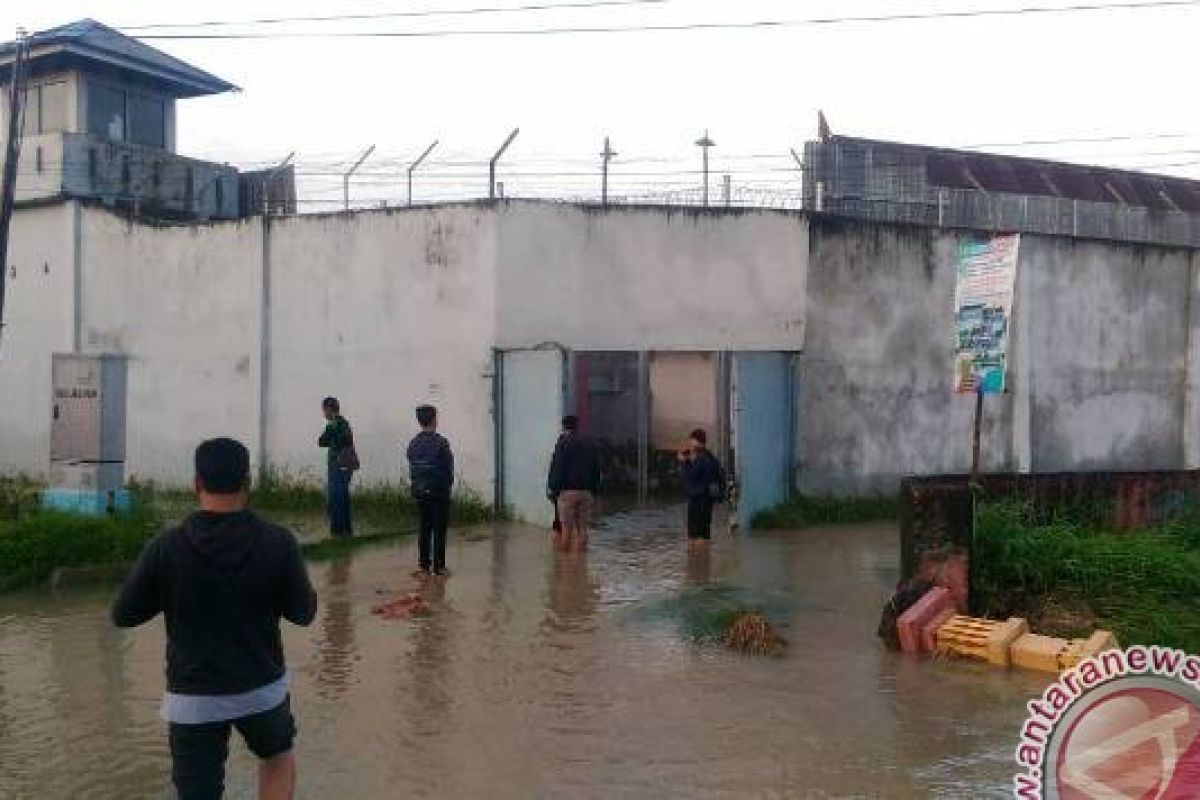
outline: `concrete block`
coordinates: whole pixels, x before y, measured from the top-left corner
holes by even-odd
[[[1060,671],[1060,660],[1070,643],[1065,639],[1028,633],[1017,638],[1010,648],[1010,660],[1012,665],[1033,670],[1056,673]]]
[[[946,623],[955,616],[953,607],[948,607],[939,612],[935,617],[923,626],[921,630],[920,641],[922,651],[932,653],[937,651],[937,642],[936,635],[938,630]]]
[[[950,592],[941,586],[932,588],[900,616],[897,622],[897,630],[902,650],[906,652],[921,652],[921,629],[940,614],[944,609],[953,608],[953,601]]]
[[[1008,666],[1010,662],[1010,651],[1014,642],[1022,636],[1028,634],[1030,630],[1026,620],[1019,618],[1011,618],[1005,622],[1000,624],[989,633],[985,646],[986,650],[986,658],[989,663],[1000,666]]]
[[[1097,630],[1088,639],[1076,639],[1069,642],[1068,647],[1060,656],[1059,669],[1066,670],[1078,665],[1084,659],[1095,656],[1104,651],[1118,648],[1119,644],[1111,631]]]

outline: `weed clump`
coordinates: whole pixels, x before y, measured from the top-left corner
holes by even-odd
[[[1200,511],[1190,508],[1157,528],[1134,532],[1117,532],[1078,515],[1037,516],[1029,505],[1010,501],[983,504],[978,512],[973,589],[986,617],[1023,616],[1046,633],[1068,636],[1078,635],[1080,628],[1095,625],[1113,630],[1121,642],[1131,644],[1155,644],[1200,652]]]

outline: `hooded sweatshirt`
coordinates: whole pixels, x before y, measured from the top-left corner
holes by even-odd
[[[267,522],[248,510],[230,513],[197,512],[180,525],[150,540],[111,608],[113,622],[119,627],[135,627],[163,612],[167,634],[166,667],[168,692],[182,695],[231,695],[250,691],[282,679],[286,671],[279,623],[282,618],[298,625],[309,625],[315,616],[316,600],[295,538],[284,529]]]

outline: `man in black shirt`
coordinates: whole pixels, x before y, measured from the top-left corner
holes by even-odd
[[[120,628],[136,627],[163,613],[167,636],[167,688],[160,713],[168,723],[173,779],[181,800],[211,800],[222,797],[230,731],[235,726],[260,761],[260,797],[281,800],[294,796],[296,766],[292,748],[296,730],[289,703],[289,684],[280,632],[281,618],[305,627],[314,619],[317,603],[295,537],[247,510],[249,483],[249,453],[240,442],[224,438],[203,442],[195,452],[195,488],[201,510],[149,542],[116,598],[110,615]]]
[[[562,419],[562,433],[554,450],[548,476],[547,495],[555,503],[560,522],[561,531],[556,537],[556,544],[563,551],[582,552],[587,549],[590,519],[600,482],[599,456],[595,445],[579,431],[579,419],[572,414]]]
[[[706,548],[711,536],[711,529],[714,505],[724,499],[726,478],[723,470],[716,458],[706,447],[707,437],[704,429],[697,429],[691,432],[688,446],[679,453],[683,481],[688,503],[687,517],[689,548],[694,550]]]
[[[451,496],[454,479],[454,458],[449,443],[437,430],[437,411],[433,406],[423,405],[416,410],[417,420],[422,430],[412,440],[407,449],[411,492],[418,505],[420,515],[419,532],[419,573],[446,576],[446,544]]]

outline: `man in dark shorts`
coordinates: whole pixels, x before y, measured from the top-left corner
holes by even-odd
[[[710,539],[714,505],[724,499],[726,477],[723,470],[716,458],[707,448],[707,435],[703,429],[695,429],[690,435],[688,446],[679,452],[682,476],[687,499],[687,522],[689,545],[690,549],[705,548]]]
[[[167,636],[167,688],[160,713],[168,723],[173,778],[180,800],[212,800],[222,797],[230,731],[235,727],[260,761],[260,797],[269,800],[289,800],[295,792],[296,768],[292,747],[296,729],[289,702],[289,683],[280,634],[280,618],[305,627],[314,619],[317,602],[295,538],[286,530],[270,524],[247,509],[249,486],[249,453],[238,441],[222,438],[203,442],[195,452],[195,489],[201,510],[149,542],[116,598],[110,615],[117,626],[127,628],[140,625],[163,613]]]
[[[454,481],[454,460],[449,442],[438,431],[438,417],[436,407],[423,405],[416,409],[416,417],[421,430],[411,441],[407,450],[410,488],[419,510],[419,558],[418,574],[448,576],[446,564],[446,546],[451,498]]]

